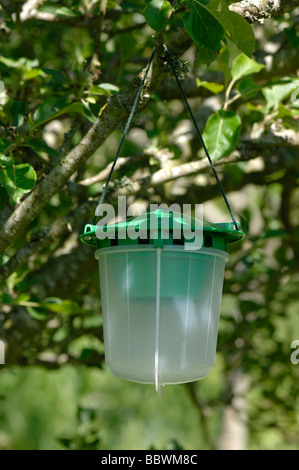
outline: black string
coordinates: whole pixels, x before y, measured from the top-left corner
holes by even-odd
[[[171,68],[188,110],[197,133],[205,152],[217,182],[226,205],[231,217],[236,230],[240,230],[240,226],[235,219],[231,208],[220,181],[212,160],[210,156],[204,141],[197,125],[197,123],[190,107],[180,82],[173,63],[171,56],[168,51],[166,45],[163,45],[167,60]],[[127,122],[118,148],[103,191],[95,212],[97,212],[98,208],[102,205],[107,192],[109,183],[126,136],[129,130],[141,93],[152,63],[157,48],[154,47],[143,78],[134,102]],[[96,214],[93,220],[93,225],[96,223]]]
[[[183,97],[185,103],[190,115],[194,125],[197,133],[205,152],[221,192],[229,212],[236,230],[240,230],[240,226],[236,221],[229,203],[222,186],[215,168],[204,141],[200,132],[196,121],[189,104],[187,100],[186,96],[180,82],[173,63],[171,56],[168,51],[166,45],[163,45],[166,56],[167,61],[171,67],[172,71],[177,83]]]
[[[97,213],[98,208],[102,205],[107,191],[108,190],[108,186],[118,158],[126,136],[128,132],[140,98],[141,93],[143,88],[151,66],[156,50],[156,48],[154,47],[150,58],[148,63],[140,86],[138,91],[134,102],[127,122],[115,157],[106,183],[102,194],[96,209],[95,213]],[[96,221],[96,214],[94,218],[92,224],[94,225]]]

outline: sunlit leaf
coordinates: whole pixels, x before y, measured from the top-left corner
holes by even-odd
[[[264,65],[259,63],[252,59],[248,58],[245,54],[240,54],[234,61],[232,65],[232,71],[231,69],[232,77],[235,81],[240,79],[248,75],[252,74],[257,73],[265,67]]]
[[[290,79],[285,81],[286,83],[275,84],[275,85],[263,88],[263,93],[266,99],[267,105],[267,109],[270,109],[277,105],[288,97],[293,93],[296,94],[296,92],[299,88],[299,79]]]
[[[241,119],[235,112],[219,110],[209,118],[205,127],[203,134],[203,139],[212,158],[215,161],[227,156],[234,150],[238,142],[241,124]]]
[[[74,11],[67,7],[63,6],[55,9],[55,14],[63,16],[72,17],[77,17],[78,15],[78,14],[74,12]]]
[[[52,312],[65,314],[86,313],[84,309],[81,308],[77,302],[70,300],[63,300],[55,297],[47,298],[43,301],[39,303],[39,307],[44,308]]]
[[[11,58],[3,56],[0,56],[0,63],[4,64],[7,68],[18,69],[19,74],[21,75],[24,80],[28,80],[40,76],[44,76],[44,73],[40,67],[39,69],[39,63],[37,59],[31,60],[26,57],[20,57],[19,59],[15,60]]]
[[[169,1],[157,0],[153,0],[148,3],[143,12],[144,15],[147,22],[151,28],[157,31],[162,31],[170,15],[172,9],[171,5]]]
[[[198,78],[197,77],[196,82],[198,87],[203,87],[207,89],[213,93],[216,94],[220,93],[224,89],[224,85],[212,82],[202,81]]]
[[[110,96],[119,92],[119,87],[118,87],[115,85],[108,83],[102,83],[98,85],[92,85],[89,91],[90,94],[98,95],[102,95],[110,97]]]

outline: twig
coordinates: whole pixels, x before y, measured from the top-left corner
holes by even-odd
[[[143,152],[137,154],[133,156],[125,157],[119,157],[115,166],[115,171],[120,169],[131,164],[147,159],[153,156],[159,158],[161,152],[166,154],[166,150],[152,149],[148,149]],[[94,184],[98,182],[105,181],[109,174],[113,161],[107,165],[107,167],[93,177],[87,178],[78,182],[80,184],[84,186],[89,186]]]

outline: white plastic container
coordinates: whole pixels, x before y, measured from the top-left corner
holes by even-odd
[[[109,226],[103,231],[100,225],[86,225],[80,240],[98,249],[95,254],[99,262],[105,353],[106,362],[113,374],[131,381],[155,384],[157,391],[165,384],[174,384],[194,381],[205,377],[213,367],[215,357],[225,264],[229,257],[228,252],[228,245],[241,240],[246,236],[240,229],[236,230],[233,223],[221,224],[201,223],[202,231],[199,235],[197,219],[188,219],[177,213],[160,209],[135,218]],[[191,241],[187,229],[197,230],[198,238]],[[132,227],[141,235],[138,239],[130,236]],[[202,242],[194,244],[194,240]]]
[[[96,251],[96,257],[99,261],[105,349],[105,359],[112,373],[127,380],[138,382],[155,384],[157,391],[162,385],[188,382],[204,378],[214,366],[225,263],[230,256],[224,251],[211,248],[202,248],[196,251],[187,251],[183,246],[167,245],[162,248],[155,248],[151,245],[137,245],[135,246],[114,246]]]

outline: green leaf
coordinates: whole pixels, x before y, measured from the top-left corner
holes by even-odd
[[[55,10],[55,14],[62,16],[73,17],[77,17],[78,15],[78,14],[74,12],[74,11],[67,7],[63,6],[64,7],[60,7]]]
[[[249,57],[251,57],[254,49],[255,43],[255,38],[253,30],[251,26],[244,17],[234,12],[229,11],[231,21],[233,25],[233,32],[227,36],[237,45],[237,46],[241,51]]]
[[[206,5],[206,9],[216,18],[223,28],[226,34],[231,35],[234,33],[234,27],[233,23],[231,19],[230,11],[226,3],[222,0],[210,0],[208,4]]]
[[[203,87],[207,89],[213,93],[216,94],[220,93],[224,89],[224,85],[212,82],[202,81],[198,78],[197,77],[196,82],[198,87]]]
[[[0,154],[4,152],[11,144],[6,138],[1,138],[0,141]]]
[[[224,83],[226,89],[231,80],[231,73],[230,68],[231,70],[230,61],[230,54],[227,47],[223,47],[219,52],[219,54],[217,62],[217,69],[215,70],[221,71],[224,75]]]
[[[29,305],[26,305],[26,309],[29,315],[34,319],[40,321],[45,321],[47,318],[47,313],[43,311],[39,311],[38,309],[34,308]],[[22,304],[21,302],[20,304]]]
[[[22,293],[18,295],[17,298],[14,299],[14,303],[17,304],[19,304],[21,302],[25,302],[30,300],[30,297],[28,293]]]
[[[197,46],[197,53],[196,58],[194,62],[194,67],[198,67],[203,64],[209,65],[215,60],[217,56],[217,52]]]
[[[247,98],[249,98],[254,97],[259,89],[256,83],[252,77],[247,75],[244,79],[240,80],[240,81],[236,87],[240,94],[244,96],[245,94]]]
[[[0,62],[4,64],[6,66],[10,68],[20,68],[20,59],[17,61],[14,60],[10,58],[2,56],[0,56]]]
[[[283,31],[286,36],[287,36],[291,46],[295,48],[299,46],[299,36],[296,29],[296,25],[294,23],[292,27],[286,28]]]
[[[12,117],[12,125],[18,127],[22,125],[24,121],[24,117],[26,114],[27,110],[27,106],[25,102],[19,101],[15,101],[12,105],[10,111],[10,113]]]
[[[82,103],[84,115],[89,121],[93,123],[96,122],[99,111],[100,113],[101,105],[97,103],[89,103],[89,102],[82,99],[81,101]]]
[[[81,100],[85,117],[91,122],[93,123],[96,122],[97,116],[96,114],[95,116],[91,109],[90,104],[90,103],[82,99],[83,100]]]
[[[42,67],[42,71],[48,75],[50,75],[55,83],[62,84],[68,83],[67,82],[63,74],[60,70],[52,69],[44,67]]]
[[[35,112],[33,117],[34,123],[34,128],[44,124],[49,121],[58,117],[64,114],[69,113],[77,112],[78,113],[83,114],[82,102],[76,102],[69,104],[66,100],[62,100],[58,101],[57,99],[52,98],[47,100],[38,107]]]
[[[1,303],[5,303],[9,304],[13,303],[13,298],[10,294],[3,292],[1,293],[0,294],[0,301]]]
[[[265,96],[267,104],[267,111],[275,106],[276,106],[290,95],[299,88],[299,79],[295,79],[284,83],[283,83],[264,88],[263,89],[263,95]]]
[[[119,87],[118,87],[115,85],[108,83],[102,83],[98,85],[92,85],[89,91],[90,94],[99,95],[103,95],[108,97],[119,92]]]
[[[286,230],[279,228],[281,229],[270,229],[266,230],[263,234],[260,234],[260,238],[263,239],[275,238],[277,237],[281,238],[287,236],[287,234]]]
[[[14,163],[14,158],[12,156],[8,156],[1,154],[0,155],[0,165],[2,168],[11,167]]]
[[[36,174],[34,168],[26,163],[24,164],[16,165],[12,165],[5,168],[0,169],[0,185],[6,188],[9,196],[10,203],[13,207],[18,201],[22,195],[32,190],[35,184],[36,180]]]
[[[23,69],[23,76],[24,80],[29,80],[40,76],[43,77],[44,77],[44,74],[42,70],[38,68],[26,68],[28,69]]]
[[[20,57],[17,61],[7,57],[0,56],[0,62],[4,64],[7,67],[14,69],[18,69],[22,76],[23,80],[28,80],[40,76],[44,76],[44,72],[38,67],[39,63],[37,59],[31,60],[25,57]]]
[[[224,36],[225,31],[222,26],[214,15],[210,13],[206,6],[201,3],[197,0],[192,0],[192,6],[190,11],[184,14],[183,21],[186,31],[196,43],[199,46],[216,52],[220,47],[220,43]]]
[[[143,13],[147,22],[151,28],[157,31],[162,31],[168,20],[170,16],[172,9],[171,5],[169,1],[157,0],[153,0],[148,3],[148,5],[144,8]]]
[[[43,308],[55,313],[70,314],[80,313],[80,314],[84,313],[85,315],[85,310],[80,307],[77,302],[70,300],[62,300],[58,298],[54,297],[48,298],[44,300],[45,301],[39,303],[39,307]]]
[[[42,139],[41,139],[34,138],[30,139],[27,145],[25,145],[33,149],[39,156],[43,157],[47,155],[53,156],[54,157],[58,157],[59,153],[54,149],[53,148],[48,146]]]
[[[241,119],[235,112],[219,110],[209,118],[205,127],[203,134],[203,139],[212,158],[215,161],[227,156],[235,149],[238,142],[241,124]]]
[[[74,443],[74,440],[72,438],[60,437],[62,438],[58,438],[58,440],[62,445],[68,449],[72,449],[71,448]]]
[[[245,54],[240,54],[234,61],[232,65],[231,74],[232,72],[232,78],[236,81],[248,75],[259,72],[259,71],[265,67],[264,65],[259,63],[252,59],[248,58]]]
[[[48,314],[47,311],[54,313],[69,314],[86,314],[87,312],[79,306],[76,302],[69,300],[64,300],[54,297],[50,297],[41,302],[34,302],[30,301],[21,299],[16,299],[13,303],[18,305],[25,306],[32,317],[38,320],[45,320]]]

